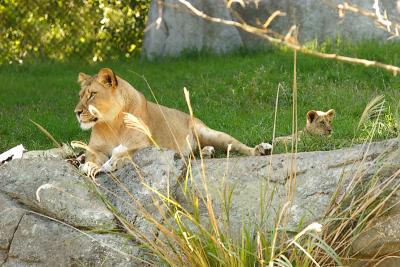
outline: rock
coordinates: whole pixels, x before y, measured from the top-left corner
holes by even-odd
[[[70,227],[33,215],[24,215],[19,224],[14,234],[7,261],[2,265],[3,267],[18,266],[102,266],[138,266],[143,263],[136,260],[140,253],[138,247],[128,239],[122,236],[115,234],[89,234],[80,232]]]
[[[191,209],[191,203],[186,198],[188,191],[204,197],[205,192],[203,187],[199,161],[192,161],[193,176],[185,181],[186,165],[173,151],[160,151],[153,147],[140,150],[134,156],[130,164],[111,174],[102,174],[97,177],[98,187],[94,187],[86,178],[81,176],[74,167],[59,159],[45,159],[41,158],[14,160],[0,167],[0,266],[142,266],[144,264],[135,258],[145,259],[157,263],[156,258],[150,258],[141,245],[136,242],[145,238],[152,240],[157,236],[162,239],[153,223],[146,221],[149,216],[165,226],[164,219],[171,223],[171,219],[166,216],[158,194],[174,196],[186,208]],[[234,231],[245,224],[250,231],[260,223],[262,227],[271,228],[281,207],[285,202],[291,174],[290,155],[283,154],[263,157],[241,157],[226,159],[205,159],[205,176],[218,222],[222,224],[228,218]],[[366,181],[379,172],[379,177],[388,177],[400,170],[399,141],[395,139],[362,146],[331,151],[298,153],[295,169],[296,177],[295,192],[292,203],[288,208],[288,227],[297,229],[297,225],[322,220],[332,200],[340,202],[351,180],[356,174]],[[388,253],[395,256],[400,250],[400,227],[397,223],[400,212],[400,190],[387,204],[391,211],[373,221],[372,227],[361,234],[352,246],[354,251],[359,251],[360,260],[354,262],[352,266],[365,266],[364,258],[371,258],[375,255],[382,257]],[[205,227],[207,223],[207,213],[204,206],[200,205],[200,217]],[[131,230],[129,234],[139,238],[134,242],[126,238],[122,228],[126,227]],[[395,258],[385,259],[383,266],[398,266]],[[104,234],[96,234],[86,229],[103,230]],[[231,199],[225,202],[221,195],[227,196]],[[116,224],[114,214],[121,220]],[[339,186],[339,194],[333,196]],[[123,235],[117,235],[118,227]],[[177,182],[180,177],[183,187]],[[47,216],[57,219],[52,221]]]
[[[25,159],[33,159],[37,158],[52,159],[66,159],[74,157],[75,155],[71,147],[66,144],[63,144],[62,147],[50,149],[48,150],[37,150],[29,151],[24,153],[22,158]]]
[[[262,24],[274,11],[279,10],[288,14],[284,17],[276,18],[271,25],[272,29],[283,34],[287,33],[292,25],[299,25],[299,39],[302,43],[314,40],[323,41],[327,39],[335,39],[339,36],[346,40],[353,41],[358,41],[364,39],[378,39],[384,41],[390,36],[385,31],[375,26],[374,21],[367,17],[346,11],[344,18],[339,18],[337,8],[337,4],[343,4],[343,1],[339,0],[328,1],[292,0],[279,1],[269,0],[247,0],[244,8],[237,4],[233,6],[235,11],[239,13],[241,18],[249,24],[253,25]],[[380,2],[381,6],[381,10],[387,10],[389,16],[399,16],[399,11],[396,5],[396,1],[384,0]],[[366,9],[372,11],[373,1],[353,0],[350,3]],[[246,37],[241,40],[246,40]]]
[[[101,200],[89,187],[85,182],[83,177],[79,175],[74,167],[66,162],[54,159],[50,160],[38,158],[40,159],[28,159],[14,160],[5,165],[0,166],[0,192],[8,196],[21,202],[34,210],[55,218],[77,227],[103,229],[111,229],[116,227],[114,216],[107,208]]]
[[[115,233],[117,228],[113,211],[127,224],[146,238],[154,239],[158,232],[155,227],[146,221],[146,216],[151,216],[161,223],[163,218],[154,204],[159,198],[155,192],[165,195],[174,194],[177,184],[177,179],[181,176],[184,164],[173,151],[160,151],[154,148],[146,148],[136,153],[133,157],[134,166],[128,165],[112,174],[103,174],[98,177],[99,187],[95,188],[92,183],[86,183],[87,178],[82,177],[72,165],[58,159],[45,159],[41,158],[14,160],[0,167],[0,262],[1,266],[130,266],[146,266],[143,261],[135,258],[144,259],[151,262],[155,260],[141,245]],[[106,231],[113,230],[111,234],[96,234],[83,232],[85,229]],[[17,202],[25,205],[23,210]],[[106,208],[112,206],[113,212]],[[103,198],[107,205],[100,199]],[[152,188],[151,190],[143,184]]]
[[[100,185],[99,189],[107,198],[118,212],[136,229],[148,238],[153,239],[157,232],[153,224],[149,223],[146,217],[146,213],[155,218],[161,223],[163,219],[154,203],[160,201],[156,192],[166,196],[174,196],[178,183],[178,179],[182,174],[184,163],[175,152],[169,151],[161,151],[153,147],[149,147],[141,150],[134,154],[133,159],[133,164],[128,164],[112,174],[103,174],[97,177],[97,181]]]
[[[162,17],[161,24],[157,27],[156,21],[159,16],[159,8],[156,1],[152,1],[148,17],[147,30],[144,37],[143,54],[147,59],[153,59],[162,56],[177,56],[186,51],[195,51],[208,50],[217,53],[225,53],[237,49],[242,46],[242,41],[238,31],[235,27],[217,24],[206,21],[191,14],[176,0],[163,0]],[[208,14],[217,17],[232,20],[230,12],[225,6],[225,1],[201,0],[194,0],[190,2],[197,8],[204,11]]]
[[[229,20],[243,21],[250,25],[259,26],[263,24],[272,13],[278,10],[286,13],[286,17],[278,17],[270,24],[271,30],[286,35],[292,25],[299,25],[299,40],[303,43],[316,40],[321,42],[327,39],[335,39],[339,36],[350,41],[357,41],[365,39],[376,39],[384,41],[389,37],[388,33],[374,25],[374,21],[367,17],[349,12],[343,18],[339,18],[336,6],[344,1],[336,0],[330,1],[330,6],[323,1],[293,0],[278,1],[274,0],[249,0],[241,1],[246,5],[242,6],[238,1],[233,1],[232,8],[228,10],[225,1],[211,0],[188,0],[193,6],[208,15]],[[160,26],[156,28],[156,21],[159,16],[158,0],[153,0],[148,15],[148,29],[144,35],[143,53],[146,58],[152,59],[164,56],[178,56],[184,51],[197,51],[204,50],[216,53],[225,53],[243,46],[250,49],[256,49],[267,46],[265,40],[236,28],[206,21],[193,15],[176,0],[162,0],[162,20]],[[381,0],[381,10],[386,10],[390,16],[395,17],[399,15],[399,10],[396,5],[396,1]],[[354,0],[352,3],[372,11],[372,1]]]
[[[0,194],[0,254],[0,266],[7,260],[11,242],[13,240],[14,234],[17,228],[20,221],[25,213],[25,211],[21,209],[14,203],[5,196]]]
[[[205,160],[205,175],[215,211],[220,221],[227,219],[226,209],[229,205],[229,222],[236,227],[241,227],[242,223],[253,226],[258,221],[268,228],[273,227],[277,214],[286,201],[287,189],[289,185],[290,165],[290,156],[286,154],[273,155],[275,156],[257,157],[241,157],[237,158]],[[329,205],[331,198],[339,186],[339,182],[344,183],[343,190],[357,171],[362,171],[366,178],[374,174],[382,167],[381,174],[390,175],[396,172],[400,167],[400,160],[397,140],[384,141],[386,142],[373,143],[368,147],[356,146],[352,148],[321,152],[305,152],[297,154],[295,192],[293,201],[289,208],[288,227],[297,228],[301,222],[308,223],[321,219],[324,215]],[[193,181],[187,181],[190,189],[201,196],[205,195],[201,174],[199,162],[193,162]],[[177,199],[186,207],[191,208],[183,191],[177,190]],[[201,210],[203,221],[207,222],[207,212],[204,205]],[[382,166],[380,156],[387,152],[385,166]],[[230,194],[230,201],[226,200]]]
[[[381,267],[391,267],[400,266],[400,227],[399,223],[400,213],[400,191],[397,191],[386,205],[386,208],[390,210],[382,216],[376,219],[372,226],[362,232],[354,241],[352,245],[352,250],[356,253],[356,257],[360,259],[353,262],[352,266],[369,266],[368,264]],[[367,264],[363,259],[370,259],[372,258],[379,258]],[[386,255],[390,255],[391,257],[381,262],[378,262]]]

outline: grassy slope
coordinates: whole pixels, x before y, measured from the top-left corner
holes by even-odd
[[[251,145],[270,140],[272,135],[275,98],[278,84],[282,85],[278,111],[277,136],[290,134],[291,130],[291,89],[293,58],[292,53],[276,49],[265,53],[239,53],[223,57],[213,57],[204,55],[190,56],[179,59],[166,59],[156,62],[143,62],[137,59],[127,62],[122,61],[94,64],[76,63],[39,63],[20,66],[0,66],[1,87],[0,92],[0,152],[20,143],[29,149],[42,149],[52,147],[51,143],[28,119],[34,120],[49,130],[58,141],[88,140],[88,133],[83,133],[79,128],[73,113],[74,107],[78,99],[78,86],[76,82],[78,72],[95,73],[102,67],[112,67],[118,75],[129,81],[151,100],[151,95],[144,81],[132,72],[136,72],[146,77],[161,104],[187,111],[182,89],[185,85],[189,89],[195,114],[211,127],[229,133],[242,141]],[[330,108],[336,109],[337,116],[334,122],[334,134],[328,140],[308,141],[300,144],[300,150],[316,150],[337,148],[351,143],[360,116],[365,106],[372,97],[378,94],[385,94],[389,106],[394,110],[400,95],[399,86],[399,78],[380,70],[345,64],[300,55],[298,59],[298,95],[299,129],[305,126],[305,112],[310,109],[326,110]],[[392,44],[381,47],[374,43],[366,42],[356,48],[343,47],[340,53],[400,65],[399,51],[400,45]]]

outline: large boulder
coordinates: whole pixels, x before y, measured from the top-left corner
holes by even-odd
[[[26,159],[13,160],[0,167],[0,266],[13,266],[144,266],[145,261],[154,261],[138,242],[144,238],[153,239],[157,236],[157,229],[147,221],[149,216],[163,221],[155,202],[159,200],[157,194],[169,195],[175,193],[177,181],[183,170],[184,163],[174,152],[158,150],[154,148],[146,148],[135,154],[132,163],[111,174],[100,174],[97,178],[97,186],[88,178],[80,174],[76,168],[61,158],[54,157],[54,150],[29,153]],[[125,234],[119,235],[127,228],[138,234],[138,239],[126,238]]]
[[[12,201],[5,196],[0,194],[0,252],[0,266],[7,261],[8,257],[8,252],[15,233],[20,221],[26,212],[17,205]]]
[[[204,175],[206,179],[208,190],[213,202],[219,220],[228,219],[233,226],[239,227],[243,224],[256,226],[256,222],[272,227],[283,204],[287,201],[288,189],[292,186],[294,193],[289,210],[289,225],[295,229],[301,222],[308,223],[321,219],[327,210],[334,193],[338,191],[338,187],[343,187],[337,201],[345,192],[345,187],[353,178],[356,173],[362,173],[366,179],[379,171],[388,177],[400,168],[400,153],[398,149],[399,145],[397,139],[368,145],[359,145],[349,148],[331,151],[297,153],[295,166],[291,163],[292,157],[288,154],[281,154],[263,157],[245,157],[225,159],[209,159],[204,162],[205,168]],[[187,182],[190,188],[195,191],[201,196],[205,196],[203,175],[200,162],[195,162],[193,168],[193,179]],[[183,190],[178,190],[177,195],[179,201],[189,208],[190,204]],[[206,207],[202,207],[202,218],[208,218]],[[225,212],[229,204],[229,219]],[[295,175],[295,181],[289,178]],[[385,155],[385,160],[382,159],[381,155]],[[264,220],[258,220],[264,216]]]
[[[65,266],[84,265],[125,266],[144,265],[139,259],[153,261],[138,242],[144,238],[149,239],[162,238],[153,223],[148,222],[149,215],[162,224],[164,219],[170,220],[163,211],[159,195],[172,196],[189,209],[193,205],[188,198],[189,192],[199,196],[205,196],[204,183],[206,180],[216,216],[220,223],[229,218],[234,232],[245,223],[249,227],[261,222],[263,227],[272,227],[280,208],[285,203],[291,175],[296,174],[296,182],[292,183],[294,192],[293,200],[289,206],[288,226],[296,228],[299,223],[308,223],[323,218],[332,200],[340,202],[354,176],[358,176],[366,181],[378,173],[381,178],[389,177],[400,169],[399,141],[395,139],[333,151],[297,153],[295,165],[291,165],[291,154],[285,154],[262,157],[244,157],[205,160],[204,177],[200,161],[191,161],[192,176],[186,175],[187,165],[173,152],[147,148],[139,151],[132,157],[132,163],[111,174],[102,174],[97,177],[97,186],[80,174],[72,165],[60,159],[45,159],[39,158],[14,160],[0,167],[0,266]],[[400,248],[400,228],[396,222],[400,212],[400,193],[396,191],[388,204],[389,212],[371,222],[371,227],[356,239],[352,247],[360,255],[360,260],[353,263],[354,266],[363,266],[363,259],[381,256],[391,253],[396,256]],[[200,217],[205,225],[208,221],[206,207],[200,205]],[[131,235],[136,232],[138,239],[128,239],[114,232],[124,233],[128,229]],[[400,264],[394,257],[385,263],[396,266]]]
[[[177,56],[186,51],[195,51],[208,50],[217,53],[225,53],[237,49],[242,46],[242,41],[239,32],[235,27],[216,24],[206,21],[191,14],[175,0],[166,0],[164,1],[152,1],[148,17],[148,29],[145,33],[143,47],[143,54],[149,59],[153,59],[162,56]],[[190,2],[197,8],[206,12],[212,16],[231,20],[232,16],[226,7],[224,1],[202,0],[195,0]],[[162,19],[159,25],[156,22],[160,14],[162,14]],[[156,3],[162,3],[160,6]]]
[[[352,41],[356,41],[364,39],[373,39],[386,40],[389,36],[388,32],[376,27],[374,21],[370,18],[346,11],[344,18],[339,17],[336,8],[338,4],[344,2],[339,0],[327,1],[295,0],[254,0],[232,1],[231,9],[226,8],[226,1],[216,0],[187,0],[195,7],[209,16],[230,20],[243,21],[250,25],[261,26],[274,11],[279,10],[286,13],[285,17],[277,17],[270,26],[272,30],[285,35],[293,24],[299,25],[299,41],[304,42],[315,40],[322,41],[329,38],[334,39],[339,36]],[[243,46],[252,49],[266,47],[266,41],[234,27],[210,22],[195,16],[177,0],[167,0],[161,1],[153,0],[149,12],[147,25],[149,29],[145,32],[143,48],[143,53],[146,58],[152,59],[164,56],[178,56],[184,51],[197,51],[204,50],[219,53],[229,52]],[[396,1],[384,0],[381,2],[381,10],[387,10],[390,16],[398,16],[399,12]],[[352,3],[371,11],[373,1],[353,0]],[[158,18],[162,19],[157,25]]]
[[[72,226],[59,221],[54,220],[35,212],[31,211],[25,207],[20,205],[10,198],[0,193],[0,266],[4,267],[15,266],[76,266],[80,265],[91,266],[97,266],[103,264],[102,266],[135,266],[139,265],[142,252],[132,241],[127,238],[113,234],[98,234],[86,233]]]
[[[165,196],[174,197],[178,184],[178,180],[181,176],[184,170],[184,163],[175,152],[167,150],[161,151],[153,147],[149,147],[141,150],[134,154],[131,163],[116,171],[112,175],[104,174],[99,175],[96,180],[99,185],[99,189],[110,203],[113,209],[115,208],[122,216],[130,226],[150,240],[155,238],[157,231],[153,223],[149,223],[149,215],[161,223],[163,218],[160,212],[159,208],[163,206],[157,194]]]
[[[57,219],[77,227],[92,228],[112,229],[116,227],[116,222],[113,215],[85,181],[73,166],[65,161],[54,159],[28,159],[14,160],[3,166],[0,166],[0,193],[8,196],[38,212]]]
[[[338,0],[321,1],[303,0],[286,0],[282,1],[272,0],[247,0],[245,7],[237,5],[232,6],[249,25],[256,25],[262,23],[276,10],[286,13],[286,17],[279,17],[275,19],[270,27],[277,32],[285,34],[289,30],[292,25],[299,25],[299,39],[302,43],[314,40],[322,41],[328,39],[334,39],[338,37],[351,41],[358,41],[364,39],[374,39],[385,40],[389,37],[388,33],[380,28],[376,27],[374,20],[368,17],[347,11],[344,17],[340,18],[338,14],[337,6],[346,1]],[[381,11],[386,10],[390,16],[398,17],[399,12],[396,1],[386,0],[380,1]],[[349,3],[373,12],[372,6],[374,1],[353,0]],[[247,39],[252,40],[248,35],[242,35],[245,44]],[[249,45],[254,44],[250,42]]]
[[[81,232],[62,224],[38,216],[26,214],[20,220],[13,235],[12,241],[8,251],[8,258],[2,266],[6,267],[13,266],[111,266],[137,266],[142,262],[137,259],[141,252],[139,248],[132,243],[128,238],[114,234],[89,234]]]

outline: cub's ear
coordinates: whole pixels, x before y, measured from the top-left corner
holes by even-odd
[[[107,68],[104,68],[100,70],[98,74],[98,78],[99,82],[105,85],[109,86],[113,88],[117,87],[118,84],[116,75],[115,74],[111,69]]]
[[[315,110],[311,110],[307,112],[307,122],[312,123],[318,116],[317,112]]]
[[[82,83],[81,84],[90,78],[92,77],[84,73],[80,72],[78,75],[78,83]]]
[[[332,121],[334,119],[335,115],[335,110],[333,109],[331,109],[327,111],[326,114],[329,120]]]

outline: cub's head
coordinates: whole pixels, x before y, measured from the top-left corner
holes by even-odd
[[[80,99],[74,111],[82,129],[87,130],[93,127],[96,123],[103,122],[111,122],[119,114],[123,106],[123,99],[120,91],[118,87],[118,81],[117,77],[111,69],[105,68],[100,70],[98,74],[93,77],[83,73],[79,73],[78,77],[78,81],[81,85],[81,89],[79,93]]]
[[[335,114],[335,109],[331,109],[326,112],[310,110],[307,114],[307,116],[306,131],[311,134],[316,135],[330,135],[332,131],[332,122],[334,118]]]

